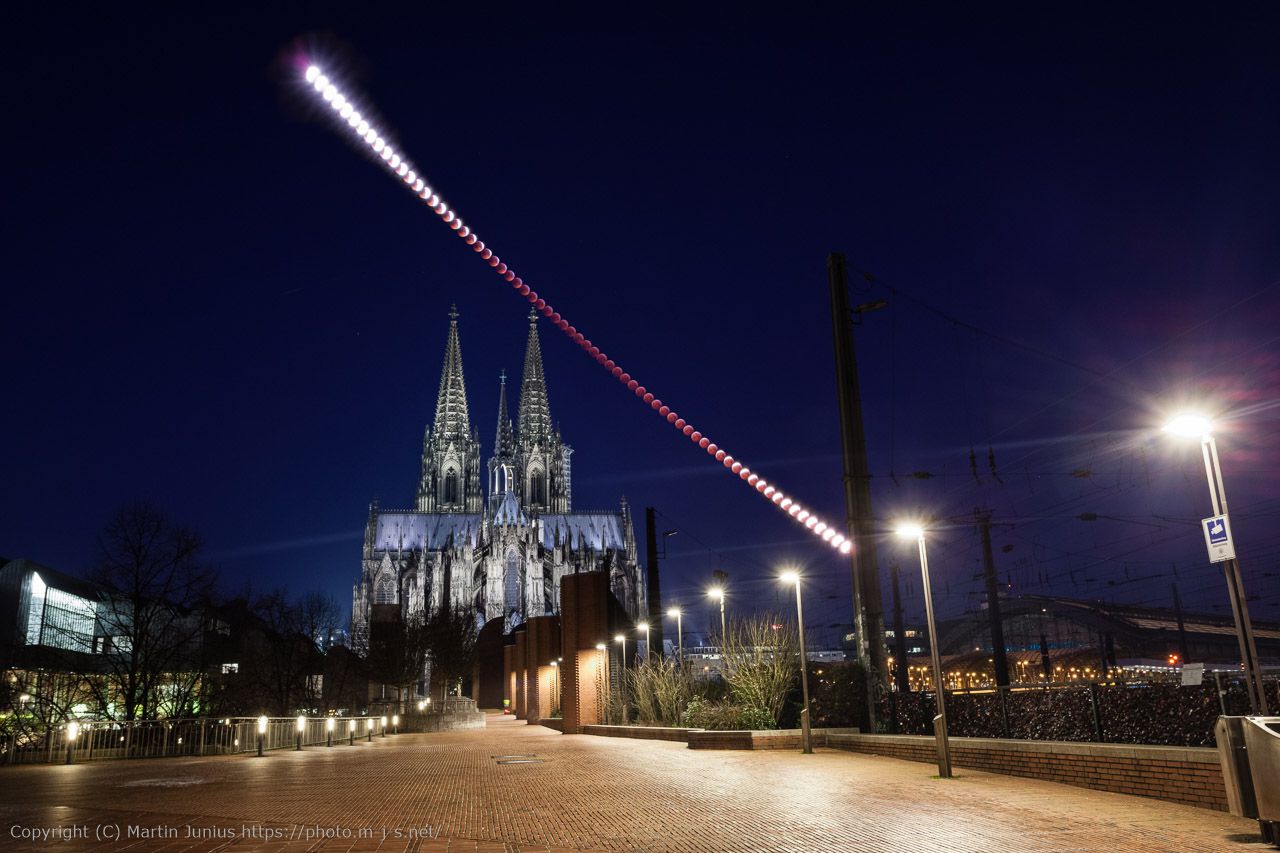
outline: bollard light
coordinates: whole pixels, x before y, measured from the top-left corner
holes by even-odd
[[[332,748],[333,742],[333,736],[336,722],[333,717],[328,717],[326,720],[326,732],[327,746]]]
[[[371,716],[367,721],[367,741],[371,743],[375,722]]]
[[[424,712],[426,705],[426,701],[419,701],[417,704],[418,711],[421,713]]]
[[[392,718],[393,733],[398,734],[399,715],[393,715]]]
[[[295,750],[301,750],[303,734],[306,727],[306,717],[303,715],[298,715],[296,719],[296,735]]]
[[[257,721],[257,729],[258,733],[257,744],[257,755],[261,758],[264,754],[264,749],[265,735],[267,730],[268,718],[264,715],[260,715]]]
[[[349,745],[354,745],[354,739],[357,727],[357,722],[354,718],[349,721]]]
[[[387,724],[388,720],[385,715],[381,717],[381,736],[385,739],[387,732]]]
[[[66,763],[69,765],[73,763],[74,745],[79,733],[79,724],[73,721],[68,723],[67,728]]]

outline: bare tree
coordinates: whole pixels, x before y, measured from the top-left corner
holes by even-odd
[[[440,685],[445,695],[449,685],[458,683],[471,674],[475,663],[477,637],[478,633],[476,619],[471,609],[463,605],[453,607],[442,607],[428,614],[422,624],[424,650],[426,659],[431,665],[433,681]]]
[[[793,626],[776,616],[766,615],[746,620],[736,620],[729,625],[730,639],[725,648],[725,673],[731,699],[743,708],[758,708],[770,714],[776,724],[781,718],[788,695],[800,672],[798,636]]]
[[[109,676],[104,683],[111,694],[100,697],[102,705],[112,717],[125,719],[154,718],[164,711],[174,714],[188,710],[199,675],[198,657],[203,626],[203,610],[212,593],[214,574],[199,561],[202,539],[195,531],[174,522],[149,504],[135,503],[116,512],[99,536],[99,557],[90,579],[105,590],[107,598],[98,614],[104,644],[103,659]]]

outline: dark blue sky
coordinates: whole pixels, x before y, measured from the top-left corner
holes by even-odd
[[[33,4],[7,14],[4,254],[0,551],[77,572],[90,565],[96,531],[120,503],[145,497],[203,531],[228,588],[322,588],[347,603],[368,501],[407,506],[417,478],[422,431],[434,404],[450,303],[457,302],[472,414],[491,450],[498,370],[520,371],[527,307],[436,220],[329,128],[290,74],[289,58],[308,52],[376,106],[386,131],[495,250],[602,348],[731,453],[831,518],[843,512],[824,256],[834,249],[877,276],[854,300],[889,299],[858,331],[877,516],[919,511],[944,520],[982,506],[995,510],[998,566],[1016,590],[1167,604],[1174,572],[1189,605],[1224,610],[1226,596],[1193,521],[1209,512],[1197,451],[1146,433],[1170,400],[1194,399],[1235,416],[1221,438],[1229,497],[1256,618],[1280,617],[1276,400],[1280,400],[1280,130],[1277,13],[1261,4],[1223,11],[1162,6],[863,11],[838,16],[789,8],[786,20],[672,17],[521,18],[494,10],[325,13],[312,4],[203,17],[175,10],[43,13]],[[784,560],[808,566],[814,625],[848,621],[847,567],[660,421],[563,337],[544,327],[543,346],[553,414],[574,448],[575,507],[658,506],[672,529],[663,590],[692,604],[713,568],[729,570],[738,605],[784,606],[769,573]],[[931,555],[944,614],[976,604],[977,536],[963,526],[938,532]],[[887,542],[881,564],[899,555],[914,578],[915,558]]]

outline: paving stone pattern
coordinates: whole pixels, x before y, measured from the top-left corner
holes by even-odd
[[[1254,822],[1184,805],[967,770],[952,780],[935,779],[929,766],[887,757],[819,749],[812,757],[786,751],[696,751],[675,742],[565,735],[510,719],[491,717],[485,730],[392,736],[368,742],[249,756],[147,760],[0,768],[0,808],[6,827],[0,850],[270,851],[547,851],[575,849],[645,851],[1027,851],[1262,851]],[[38,841],[13,837],[15,832],[57,828],[87,832],[87,837]],[[177,837],[102,839],[94,837],[133,826],[176,832]]]

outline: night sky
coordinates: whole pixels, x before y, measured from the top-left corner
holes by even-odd
[[[1210,513],[1197,446],[1151,432],[1178,403],[1195,402],[1226,418],[1219,438],[1236,536],[1255,619],[1280,618],[1280,204],[1280,65],[1275,7],[1062,7],[854,12],[842,18],[789,7],[787,20],[650,16],[528,18],[494,9],[324,15],[314,3],[200,17],[172,9],[43,12],[34,4],[7,11],[4,242],[0,552],[80,573],[92,565],[96,533],[117,506],[143,498],[202,531],[226,592],[323,589],[348,606],[369,500],[404,508],[413,502],[423,429],[433,412],[451,303],[456,303],[472,418],[492,452],[499,370],[520,376],[528,307],[438,221],[336,131],[299,82],[293,61],[310,56],[375,108],[385,130],[501,257],[603,349],[717,443],[830,519],[843,517],[843,500],[825,256],[843,250],[856,271],[853,302],[889,301],[856,329],[877,516],[934,518],[930,557],[942,615],[978,605],[979,540],[959,518],[979,506],[994,510],[998,572],[1018,592],[1168,605],[1174,580],[1188,606],[1227,613],[1221,574],[1207,564],[1197,519]],[[711,570],[730,572],[730,608],[788,607],[772,576],[790,561],[808,573],[807,620],[822,630],[850,620],[848,566],[661,421],[557,331],[542,325],[552,415],[573,447],[575,509],[657,506],[669,538],[663,593],[700,609]],[[914,554],[886,537],[879,556],[917,578]],[[922,611],[918,581],[910,581],[908,614]]]

